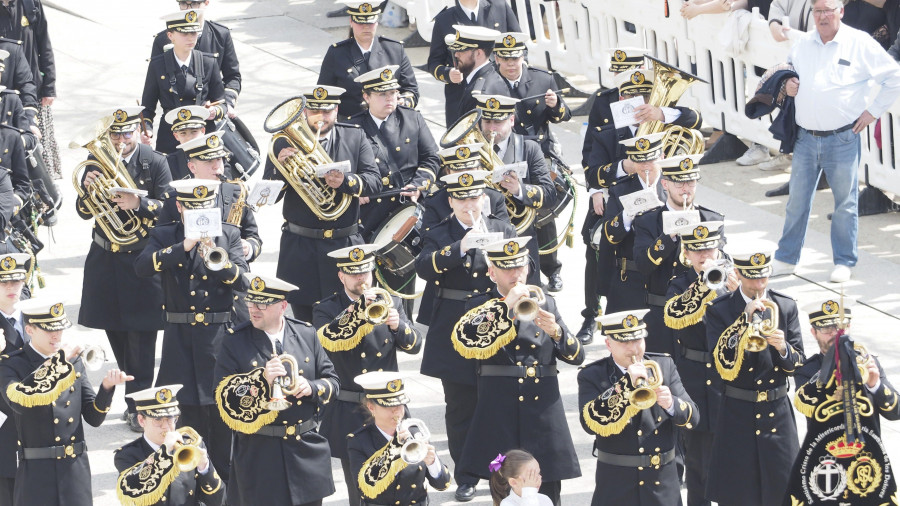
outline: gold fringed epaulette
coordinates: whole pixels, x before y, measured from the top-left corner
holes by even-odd
[[[716,292],[711,290],[698,279],[691,284],[685,292],[668,300],[664,309],[664,322],[671,329],[683,329],[700,322],[705,314],[708,302],[712,301],[716,296]]]
[[[216,388],[216,401],[220,415],[227,426],[236,431],[247,434],[254,434],[262,427],[271,423],[278,417],[278,411],[270,411],[266,405],[269,397],[269,386],[263,375],[264,368],[256,368],[248,373],[238,374],[225,377]]]
[[[595,399],[585,404],[582,410],[582,416],[586,426],[597,435],[605,437],[618,434],[625,428],[633,416],[641,411],[629,401],[629,381],[626,375]]]
[[[482,305],[472,309],[462,316],[454,327],[451,338],[454,349],[464,358],[485,360],[493,356],[516,337],[516,332],[512,319],[508,316],[509,308],[501,299],[492,299]]]
[[[73,366],[65,358],[65,352],[60,349],[50,360],[48,364],[43,365],[22,381],[11,383],[6,390],[9,400],[26,407],[43,406],[48,405],[57,399],[62,392],[69,388],[75,383],[77,376]]]
[[[713,356],[716,368],[722,378],[727,381],[731,381],[739,375],[744,356],[750,330],[749,322],[746,313],[742,312],[740,316],[735,322],[725,329],[718,339],[713,352]]]
[[[359,300],[355,301],[335,319],[318,329],[317,336],[324,349],[329,352],[349,351],[358,346],[363,337],[372,331],[374,326],[365,319],[364,311]]]
[[[174,458],[167,453],[164,446],[152,454],[145,460],[138,463],[120,474],[117,483],[117,495],[121,505],[134,506],[149,506],[158,503],[166,494],[168,489],[179,473],[178,467],[174,465]]]
[[[375,499],[394,483],[396,475],[408,465],[400,458],[400,454],[402,446],[399,442],[397,433],[382,449],[375,453],[365,461],[358,475],[358,484],[360,492],[368,499]]]

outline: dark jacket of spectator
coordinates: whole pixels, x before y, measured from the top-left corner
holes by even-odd
[[[768,76],[764,75],[760,84],[759,88],[754,96],[745,106],[745,114],[750,118],[754,119],[770,113],[777,107],[781,108],[778,116],[773,120],[769,130],[775,139],[781,141],[779,152],[786,154],[791,153],[798,134],[798,127],[795,121],[795,109],[794,98],[786,95],[783,91],[783,87],[786,80],[799,75],[790,66],[775,71]]]

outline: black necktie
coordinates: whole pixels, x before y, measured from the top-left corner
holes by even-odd
[[[320,145],[322,146],[323,150],[328,151],[329,143],[329,139],[327,138],[323,138],[325,139],[320,139]]]
[[[181,67],[182,73],[185,77],[187,74],[188,67],[187,65],[182,65]]]
[[[283,354],[283,346],[281,340],[282,339],[276,339],[275,342],[275,346],[276,354],[279,355]]]
[[[501,150],[499,145],[497,144],[496,143],[493,147],[493,150],[499,155]]]
[[[512,88],[513,90],[517,90],[519,83],[520,82],[516,81],[512,83]]]
[[[476,15],[473,11],[470,15],[471,22],[473,23],[477,23]]]

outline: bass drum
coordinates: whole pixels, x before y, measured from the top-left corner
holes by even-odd
[[[566,177],[562,173],[552,170],[554,161],[551,164],[551,175],[554,176],[553,181],[557,196],[557,203],[551,208],[544,208],[538,209],[536,219],[535,226],[539,228],[546,225],[562,214],[574,199],[576,190],[570,177]]]
[[[423,248],[419,227],[421,222],[420,216],[421,212],[416,204],[410,202],[392,212],[375,232],[373,242],[378,248],[375,254],[377,266],[396,276],[403,278],[405,283],[410,277],[415,277],[415,259]],[[416,219],[415,223],[404,235],[401,230],[414,216]],[[402,237],[398,237],[398,231],[401,232]]]
[[[239,117],[231,118],[227,117],[215,124],[216,131],[223,131],[223,141],[226,149],[232,153],[230,160],[231,174],[226,174],[226,179],[240,179],[247,182],[257,170],[261,163],[260,151],[257,143],[247,127]]]

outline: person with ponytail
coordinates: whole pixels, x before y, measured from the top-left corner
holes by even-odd
[[[539,463],[531,454],[523,450],[516,449],[508,451],[506,455],[500,454],[488,465],[491,473],[490,488],[494,506],[552,506],[553,502],[549,497],[538,492],[542,482]]]

